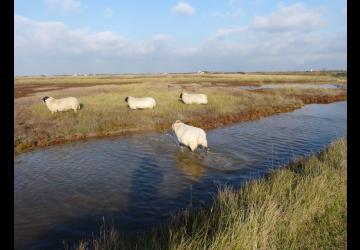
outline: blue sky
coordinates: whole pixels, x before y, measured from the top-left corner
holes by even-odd
[[[15,0],[15,75],[95,73],[135,73],[184,72],[202,70],[225,71],[297,70],[320,69],[346,69],[347,45],[346,1],[340,0],[297,1],[245,0],[172,1],[148,0],[123,1],[63,0]]]

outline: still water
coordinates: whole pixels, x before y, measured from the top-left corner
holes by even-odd
[[[295,158],[306,156],[319,151],[336,138],[346,136],[347,130],[347,101],[328,104],[317,104],[307,105],[293,112],[277,115],[255,121],[241,123],[212,130],[207,132],[209,152],[198,151],[194,152],[179,146],[171,132],[163,134],[155,133],[107,139],[93,140],[51,147],[22,154],[15,158],[14,167],[14,211],[15,249],[63,249],[62,240],[66,239],[68,244],[97,233],[104,219],[106,224],[114,223],[119,229],[127,232],[146,229],[155,224],[164,223],[173,214],[184,208],[197,208],[209,204],[216,193],[218,187],[226,184],[237,188],[246,180],[261,177],[272,169],[285,165]]]
[[[335,84],[337,83],[331,84],[319,84],[303,83],[299,84],[293,83],[284,83],[282,84],[266,84],[259,86],[250,86],[252,85],[244,86],[239,86],[240,89],[248,90],[267,89],[291,88],[310,89],[347,89],[347,84]]]

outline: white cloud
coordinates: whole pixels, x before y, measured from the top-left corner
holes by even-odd
[[[166,34],[158,34],[146,41],[130,41],[126,38],[114,32],[110,31],[93,32],[87,29],[72,29],[60,22],[42,22],[31,20],[22,16],[14,15],[15,39],[14,44],[16,52],[39,53],[43,54],[48,53],[83,53],[92,52],[119,55],[123,54],[133,55],[137,53],[145,53],[153,50],[153,46],[157,43],[170,41],[172,37]]]
[[[111,31],[94,32],[84,29],[80,29],[74,30],[69,28],[61,22],[40,22],[31,20],[21,16],[14,16],[15,26],[15,42],[14,40],[15,50],[24,52],[30,48],[35,53],[39,52],[40,49],[43,53],[82,53],[88,51],[117,50],[127,46],[128,42],[125,38]]]
[[[201,52],[201,48],[199,47],[186,47],[182,48],[176,48],[174,51],[175,55],[180,56],[193,56],[197,53]]]
[[[267,16],[256,16],[253,21],[252,28],[258,30],[271,32],[280,31],[303,30],[307,30],[317,28],[325,24],[325,23],[321,16],[322,9],[308,9],[304,7],[301,3],[291,5],[287,6],[280,4],[277,10]]]
[[[179,14],[188,15],[193,15],[195,12],[194,8],[189,4],[185,2],[179,2],[179,3],[171,8],[172,11]]]
[[[297,69],[302,70],[308,68],[342,68],[346,67],[346,55],[347,51],[346,40],[346,36],[342,33],[335,35],[323,30],[324,21],[322,16],[322,12],[317,9],[307,9],[302,4],[298,4],[287,6],[280,4],[274,12],[266,16],[256,17],[250,23],[250,27],[224,27],[220,28],[205,42],[190,50],[182,49],[182,51],[186,51],[186,58],[199,58],[191,60],[194,62],[203,60],[206,61],[209,69],[219,70],[219,67],[223,66],[223,70],[292,70]]]
[[[175,39],[171,36],[167,34],[160,33],[154,35],[149,39],[143,41],[133,42],[133,54],[138,53],[140,53],[144,55],[149,55],[150,54],[155,55],[156,53],[161,54],[162,52],[170,50],[171,44]]]
[[[167,34],[156,34],[148,39],[137,41],[131,41],[123,36],[111,31],[107,31],[95,32],[88,29],[71,29],[61,22],[51,22],[35,21],[22,16],[14,15],[14,35],[15,67],[17,72],[41,72],[54,74],[59,70],[70,73],[78,73],[83,69],[85,73],[94,70],[114,70],[115,65],[122,65],[129,70],[137,64],[134,61],[152,57],[158,54],[169,52],[175,39],[171,36]],[[35,63],[29,63],[30,58]]]
[[[111,18],[114,14],[113,10],[111,8],[107,8],[105,9],[103,14],[105,18]]]
[[[159,33],[161,34],[157,34],[152,37],[152,40],[158,42],[165,42],[173,40],[173,37],[167,34],[165,34]]]
[[[71,74],[78,73],[165,72],[195,71],[199,69],[222,71],[275,70],[288,70],[314,68],[342,68],[346,67],[347,40],[346,31],[338,33],[323,32],[321,27],[303,31],[263,32],[251,26],[247,27],[236,26],[219,28],[206,40],[185,45],[179,42],[169,34],[159,33],[142,40],[131,40],[115,32],[109,31],[95,32],[89,29],[73,29],[60,22],[49,22],[37,21],[21,16],[15,15],[14,35],[15,61],[15,74]]]
[[[54,9],[59,9],[66,12],[77,12],[81,11],[81,4],[79,1],[75,0],[44,0],[44,2],[47,8]]]
[[[214,37],[218,39],[222,39],[228,36],[233,35],[237,35],[241,33],[242,33],[248,29],[245,27],[234,27],[232,28],[219,28],[216,32]]]
[[[244,71],[283,70],[302,70],[310,68],[321,68],[325,67],[329,69],[342,69],[346,68],[346,56],[347,52],[346,43],[346,37],[340,34],[334,35],[321,34],[314,32],[310,34],[300,33],[295,36],[289,33],[282,33],[278,36],[273,36],[267,33],[262,34],[259,38],[258,33],[251,30],[247,30],[243,33],[244,38],[236,41],[226,40],[209,40],[190,49],[184,48],[181,50],[188,53],[178,53],[177,61],[181,61],[184,57],[195,68],[206,68],[207,70]]]

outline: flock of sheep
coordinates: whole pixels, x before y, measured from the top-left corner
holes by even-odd
[[[172,128],[175,133],[179,143],[188,147],[193,151],[199,146],[203,147],[207,152],[208,148],[206,134],[203,129],[188,125],[178,120],[172,124]],[[54,112],[73,110],[77,112],[81,107],[80,103],[77,98],[73,97],[69,97],[58,99],[51,97],[46,96],[41,98],[53,115]],[[152,97],[135,97],[129,96],[125,98],[125,99],[130,109],[153,109],[156,105],[156,100]],[[182,92],[180,96],[181,101],[185,104],[208,104],[207,96],[204,94],[198,94]]]

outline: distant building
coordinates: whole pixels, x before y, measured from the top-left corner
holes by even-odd
[[[199,74],[205,74],[205,72],[200,70],[196,72]]]

